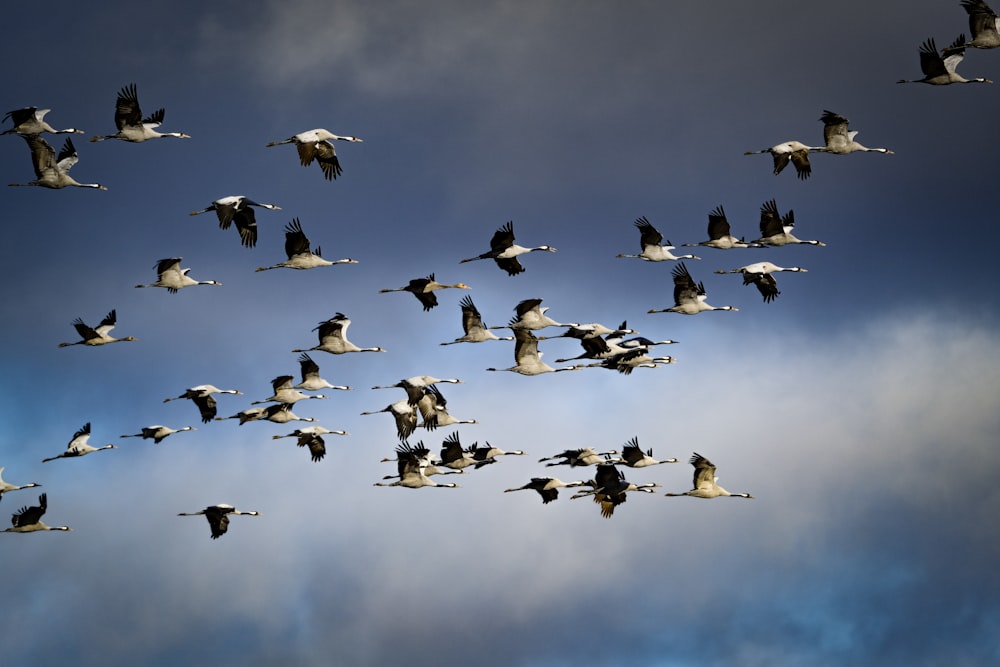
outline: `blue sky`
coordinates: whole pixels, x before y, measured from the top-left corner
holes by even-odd
[[[182,3],[158,10],[156,26],[135,27],[133,5],[107,2],[98,10],[55,1],[45,19],[3,22],[1,47],[6,69],[3,108],[47,107],[52,125],[82,127],[74,178],[106,185],[109,191],[4,188],[2,397],[7,407],[0,452],[6,482],[44,486],[4,495],[2,516],[48,492],[47,524],[73,526],[74,532],[3,536],[0,551],[8,611],[0,622],[0,643],[10,664],[149,665],[564,665],[989,664],[1000,659],[997,559],[998,319],[994,248],[998,85],[897,86],[896,79],[919,78],[918,47],[929,36],[944,45],[969,28],[960,3],[919,1],[900,9],[851,0],[836,10],[783,1],[669,8],[663,3],[285,3]],[[461,335],[458,300],[470,293],[489,324],[505,324],[518,300],[541,296],[557,321],[627,323],[652,339],[674,338],[675,365],[624,376],[597,369],[530,377],[484,371],[513,364],[511,343],[438,346]],[[389,415],[359,416],[403,397],[369,387],[420,374],[464,380],[442,388],[453,415],[480,423],[415,434],[435,451],[447,434],[529,452],[461,477],[455,490],[376,488],[397,441]],[[386,354],[313,355],[328,380],[355,388],[294,409],[350,436],[327,437],[327,459],[317,464],[282,435],[296,425],[200,421],[193,404],[162,401],[202,382],[245,392],[219,398],[219,415],[229,416],[270,395],[272,377],[299,371],[293,349],[316,344],[313,326],[338,312],[351,316],[350,339]],[[631,438],[678,463],[625,473],[675,492],[690,489],[692,451],[716,462],[721,485],[756,498],[703,500],[636,494],[607,521],[590,501],[501,492],[553,471],[568,481],[591,473],[547,468],[537,460],[571,447],[619,448]],[[724,205],[736,236],[756,237],[760,205],[771,198],[796,213],[796,235],[828,244],[761,250],[699,250],[687,266],[715,304],[740,308],[690,317],[646,312],[671,305],[671,265],[615,258],[640,249],[633,220],[644,215],[675,244],[705,240],[708,211]],[[770,157],[742,155],[790,139],[819,144],[825,108],[848,117],[859,141],[896,154],[814,155],[812,179],[772,175]],[[186,132],[192,139],[89,143],[92,134],[111,134],[116,92],[133,81],[145,113],[166,108],[162,130]],[[293,147],[264,145],[316,127],[365,140],[337,146],[344,174],[333,183],[299,164]],[[258,247],[246,250],[209,215],[187,215],[231,193],[279,205],[283,210],[258,212]],[[358,265],[254,273],[283,259],[283,227],[294,217],[327,259],[354,257]],[[492,233],[510,219],[519,243],[559,248],[524,258],[526,273],[510,278],[490,262],[458,263],[487,249]],[[765,259],[809,272],[777,275],[781,296],[768,305],[737,277],[713,273]],[[156,259],[181,255],[192,276],[225,284],[170,293],[132,288],[153,281]],[[139,341],[94,349],[56,347],[74,338],[73,318],[95,323],[115,307],[116,333]],[[426,313],[410,295],[378,293],[429,273],[473,288],[439,292],[440,306]],[[233,518],[229,534],[213,542],[202,519],[176,517],[222,501],[263,515]],[[10,184],[33,178],[25,142],[0,136],[0,171]],[[44,464],[88,421],[94,444],[116,443],[118,450]],[[959,72],[1000,80],[1000,53],[970,50]],[[118,437],[156,423],[199,428],[156,444]],[[572,340],[542,341],[546,361],[579,353]]]

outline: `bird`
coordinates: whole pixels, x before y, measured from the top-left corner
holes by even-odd
[[[67,526],[49,526],[42,522],[41,518],[45,513],[47,509],[47,494],[43,493],[39,495],[39,506],[23,507],[12,515],[12,527],[4,530],[3,532],[20,533],[43,531],[71,531],[72,529]]]
[[[322,322],[313,330],[318,331],[319,345],[306,349],[295,349],[291,351],[297,353],[315,351],[322,351],[334,354],[340,354],[354,352],[385,352],[382,347],[371,347],[363,348],[359,347],[347,339],[346,333],[351,321],[345,314],[337,312],[334,317]]]
[[[680,493],[666,493],[665,496],[688,496],[700,498],[713,498],[721,496],[749,498],[754,498],[748,493],[731,493],[717,485],[716,466],[710,461],[701,455],[695,452],[689,461],[695,468],[693,479],[693,489]]]
[[[10,183],[10,187],[27,186],[38,186],[53,189],[61,189],[69,186],[102,190],[108,189],[99,183],[79,183],[69,175],[70,169],[78,162],[79,158],[72,140],[67,137],[57,157],[54,150],[45,139],[38,135],[22,135],[30,149],[36,180],[25,183]]]
[[[522,273],[525,269],[518,260],[518,256],[536,251],[556,252],[556,248],[546,245],[534,247],[525,247],[514,244],[513,222],[509,221],[495,232],[490,242],[491,250],[474,257],[463,259],[459,263],[463,263],[485,259],[493,259],[500,268],[512,276]]]
[[[569,325],[568,328],[561,333],[551,336],[539,336],[539,340],[545,340],[559,338],[572,338],[583,341],[581,340],[596,338],[602,336],[621,336],[640,333],[627,327],[627,320],[621,323],[617,329],[613,329],[597,322],[584,324],[579,324]]]
[[[345,390],[351,390],[351,386],[339,385],[333,385],[319,375],[319,366],[308,354],[303,352],[298,358],[300,366],[301,376],[302,381],[294,386],[295,389],[302,389],[310,391],[316,391],[324,389]]]
[[[421,455],[420,451],[427,451],[421,441],[415,448],[397,447],[397,460],[398,480],[390,483],[377,482],[373,485],[386,487],[397,486],[408,488],[436,487],[441,488],[459,488],[457,483],[436,483],[428,474],[428,469],[432,467],[425,456]]]
[[[573,366],[554,368],[541,360],[542,353],[538,351],[538,339],[529,329],[522,327],[514,327],[515,343],[514,356],[516,365],[506,368],[487,368],[486,371],[509,371],[528,376],[532,376],[550,372],[556,372],[577,370],[579,366]]]
[[[990,49],[1000,46],[1000,19],[994,11],[982,0],[962,0],[961,4],[968,14],[971,40],[964,45],[967,47]]]
[[[654,493],[653,489],[661,486],[656,483],[635,484],[627,481],[622,473],[614,463],[602,463],[597,465],[594,479],[591,483],[593,489],[575,493],[570,499],[577,499],[589,495],[593,496],[595,502],[601,505],[601,515],[605,518],[611,518],[617,506],[623,504],[627,499],[627,493],[635,491],[650,493]]]
[[[773,175],[779,175],[791,161],[796,170],[797,176],[800,180],[808,179],[811,174],[811,166],[808,156],[810,151],[826,152],[826,147],[815,147],[806,145],[796,140],[791,140],[757,151],[746,151],[743,155],[750,155],[768,153],[773,156]]]
[[[636,468],[641,468],[655,465],[680,462],[677,458],[670,458],[659,460],[652,457],[652,450],[651,448],[644,452],[640,447],[638,441],[638,437],[632,437],[623,447],[621,454],[621,463],[629,467]]]
[[[310,451],[312,462],[320,462],[326,455],[326,449],[325,442],[321,435],[327,434],[348,435],[348,431],[338,430],[330,430],[318,425],[296,429],[290,434],[272,436],[273,439],[278,439],[286,437],[296,437],[298,447],[307,447]]]
[[[287,260],[271,266],[257,268],[256,272],[280,268],[288,268],[300,270],[305,270],[325,266],[330,266],[340,264],[357,264],[358,260],[350,258],[344,258],[333,261],[322,259],[321,249],[318,245],[314,253],[311,249],[309,240],[303,232],[298,218],[294,218],[285,228],[285,251]]]
[[[473,466],[477,467],[478,462],[474,455],[476,447],[475,443],[467,448],[462,447],[457,431],[448,435],[442,443],[442,448],[440,451],[441,466],[454,470],[458,470]]]
[[[433,385],[428,385],[422,389],[423,395],[415,407],[422,418],[421,426],[428,430],[433,430],[440,427],[462,424],[478,424],[478,420],[472,419],[460,420],[449,413],[447,409],[447,402],[439,389]]]
[[[80,341],[59,343],[59,347],[65,347],[74,345],[97,346],[118,342],[132,342],[138,340],[132,336],[127,336],[119,339],[111,337],[110,333],[116,324],[116,310],[112,309],[96,328],[91,328],[78,318],[72,322],[81,339]]]
[[[260,418],[261,419],[277,423],[287,423],[293,421],[315,422],[317,419],[310,417],[300,417],[292,411],[292,405],[287,403],[275,403],[264,408],[264,412]]]
[[[807,272],[807,269],[799,267],[782,267],[774,264],[768,261],[761,261],[731,270],[716,270],[715,273],[720,274],[727,274],[740,273],[745,277],[749,274],[767,274],[779,272]],[[745,279],[744,284],[749,284]]]
[[[45,458],[41,462],[46,462],[61,458],[71,458],[83,456],[98,451],[117,448],[116,445],[109,444],[99,447],[94,447],[88,444],[89,439],[91,432],[91,425],[88,421],[83,427],[76,431],[67,446],[66,450],[62,453],[53,457]]]
[[[226,230],[234,223],[241,240],[241,245],[248,248],[255,247],[258,235],[257,224],[254,211],[252,207],[256,206],[270,210],[281,210],[281,206],[265,203],[259,203],[241,195],[232,195],[223,197],[213,201],[211,205],[201,210],[192,211],[189,215],[194,216],[212,211],[216,212],[220,229]]]
[[[762,246],[780,246],[796,244],[806,244],[818,246],[825,246],[826,244],[817,240],[804,240],[796,238],[792,233],[795,224],[794,211],[790,209],[784,216],[780,216],[775,199],[762,203],[759,227],[762,237],[753,242]]]
[[[592,448],[588,447],[582,448],[568,449],[558,454],[552,456],[539,459],[539,462],[551,461],[545,465],[548,467],[563,465],[568,465],[571,467],[588,466],[606,462],[613,456],[620,453],[616,450],[611,450],[604,452],[598,452]]]
[[[695,283],[683,262],[672,268],[674,284],[674,306],[664,309],[650,309],[648,313],[670,312],[688,315],[693,315],[706,311],[719,310],[736,312],[738,308],[731,306],[712,306],[706,302],[707,295],[704,288],[703,283]]]
[[[165,112],[162,107],[143,119],[139,103],[136,84],[132,83],[123,87],[119,92],[116,99],[115,122],[118,131],[111,135],[98,135],[91,138],[92,142],[108,139],[117,139],[135,143],[164,137],[183,138],[191,138],[186,134],[178,132],[161,133],[156,130],[163,122]]]
[[[385,385],[373,386],[372,389],[383,389],[402,388],[407,394],[408,401],[412,405],[416,405],[424,396],[424,390],[429,387],[438,383],[463,384],[462,380],[457,378],[438,378],[427,375],[420,375],[403,379],[398,382],[391,385]]]
[[[2,474],[5,468],[0,465],[0,500],[5,493],[30,488],[39,487],[42,485],[34,482],[23,485],[13,485],[4,481],[2,478]]]
[[[675,256],[669,251],[676,248],[669,240],[663,245],[663,235],[644,216],[635,220],[634,224],[640,231],[640,240],[641,252],[637,254],[618,254],[616,258],[637,258],[647,261],[655,262],[666,261],[675,261],[681,259],[701,259],[700,257],[690,254]]]
[[[209,384],[204,384],[186,389],[185,392],[178,396],[164,399],[164,402],[182,399],[191,399],[199,409],[203,423],[209,423],[216,417],[217,411],[217,402],[212,394],[227,394],[242,395],[243,392],[233,389],[223,390]]]
[[[263,407],[250,407],[227,417],[215,417],[214,420],[219,421],[233,419],[239,420],[239,425],[242,425],[248,422],[263,419],[267,413],[267,408]]]
[[[496,462],[498,456],[510,455],[523,456],[527,453],[522,450],[514,450],[506,451],[490,444],[486,442],[485,446],[475,446],[473,450],[473,457],[477,462],[475,467],[478,468]]]
[[[381,410],[361,412],[360,415],[369,415],[378,414],[384,412],[390,413],[394,418],[399,439],[405,442],[417,427],[418,422],[418,418],[416,406],[410,404],[408,399],[403,399],[387,406]]]
[[[775,277],[770,273],[747,273],[743,275],[744,285],[751,284],[755,285],[762,297],[764,302],[769,303],[782,293],[778,289]]]
[[[306,167],[316,160],[323,172],[325,180],[333,180],[343,173],[332,141],[362,142],[363,140],[357,137],[336,135],[322,128],[318,128],[297,134],[285,140],[270,142],[265,146],[269,147],[291,143],[295,144],[302,166]]]
[[[179,513],[178,516],[193,516],[204,515],[209,523],[212,539],[216,539],[227,532],[230,520],[228,515],[260,516],[260,511],[243,511],[236,509],[233,505],[220,503],[192,513]]]
[[[708,214],[709,221],[708,226],[709,240],[692,244],[686,242],[683,246],[705,246],[720,249],[725,249],[757,247],[754,243],[748,243],[731,235],[731,227],[725,214],[723,206],[719,205]]]
[[[537,330],[551,326],[577,327],[580,323],[561,323],[557,322],[546,315],[550,307],[540,307],[543,299],[539,298],[524,299],[517,304],[514,310],[516,315],[507,325],[490,327],[492,329],[499,329],[503,328]]]
[[[963,60],[967,44],[964,33],[958,36],[949,46],[943,49],[938,53],[934,39],[929,37],[920,47],[920,66],[924,77],[917,80],[900,79],[896,83],[922,83],[934,85],[948,85],[954,83],[993,83],[988,79],[980,77],[967,79],[957,73],[956,68]]]
[[[551,477],[532,477],[530,482],[520,487],[505,489],[505,493],[523,490],[533,490],[537,492],[542,499],[543,505],[558,499],[558,488],[569,488],[585,486],[586,482],[579,480],[569,482],[565,482],[557,478]]]
[[[43,119],[52,109],[42,109],[32,106],[10,111],[5,114],[2,121],[11,120],[13,126],[0,134],[36,135],[47,132],[53,134],[84,134],[83,130],[69,128],[58,130],[53,127]]]
[[[141,433],[129,435],[121,435],[120,438],[139,437],[146,439],[154,439],[154,444],[158,444],[164,439],[172,434],[180,432],[196,430],[193,426],[185,426],[181,428],[175,429],[162,425],[152,425],[143,428]]]
[[[665,364],[667,365],[676,363],[672,356],[651,357],[648,353],[648,347],[637,347],[601,359],[598,363],[586,364],[582,368],[593,367],[604,368],[617,371],[624,375],[629,375],[635,368],[655,368]]]
[[[292,385],[294,378],[292,375],[284,375],[274,378],[272,382],[273,394],[269,397],[260,401],[253,401],[250,405],[257,405],[271,402],[275,402],[287,404],[293,404],[301,400],[312,399],[325,399],[328,397],[322,394],[308,395],[303,393]]]
[[[507,337],[498,337],[489,330],[484,323],[481,315],[470,295],[465,295],[460,302],[464,335],[452,341],[439,343],[442,345],[448,345],[465,342],[474,343],[484,342],[490,340],[514,340],[513,336]]]
[[[154,267],[157,272],[158,278],[156,282],[149,284],[136,284],[135,288],[164,287],[169,293],[176,294],[181,288],[198,285],[207,285],[222,286],[221,282],[210,280],[198,281],[188,276],[189,268],[183,269],[180,266],[182,260],[181,256],[172,258],[166,258],[158,260]]]
[[[854,138],[859,131],[849,131],[849,119],[826,109],[820,119],[824,124],[824,136],[826,147],[824,152],[842,155],[857,152],[877,152],[889,155],[894,154],[892,150],[885,148],[868,148],[855,141]]]
[[[415,296],[422,305],[425,312],[431,310],[439,304],[436,296],[433,292],[437,290],[449,288],[466,289],[472,289],[464,283],[447,284],[443,284],[436,281],[434,272],[426,276],[428,277],[411,279],[408,284],[398,288],[381,289],[379,293],[385,293],[403,291],[409,292]]]

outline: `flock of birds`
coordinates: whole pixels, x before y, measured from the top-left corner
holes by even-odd
[[[516,303],[513,316],[505,325],[488,327],[469,294],[459,300],[463,335],[440,345],[513,341],[514,366],[485,369],[529,376],[602,367],[627,375],[640,368],[657,368],[675,363],[673,357],[654,353],[653,348],[678,342],[645,338],[622,322],[618,327],[555,321],[537,297]],[[426,431],[478,421],[452,417],[439,384],[464,384],[461,379],[421,375],[371,389],[401,389],[405,396],[382,408],[361,415],[391,414],[398,440],[395,450],[396,475],[388,475],[375,486],[459,488],[459,483],[435,481],[434,477],[465,474],[497,463],[504,455],[525,456],[522,450],[504,451],[488,443],[463,446],[456,430],[445,437],[439,451],[409,440],[420,427]],[[379,346],[359,347],[346,337],[351,319],[339,312],[315,326],[317,345],[291,351],[298,354],[300,382],[290,373],[271,380],[271,395],[232,415],[218,416],[217,395],[243,395],[243,391],[199,384],[163,401],[191,400],[204,424],[224,420],[314,423],[272,438],[292,438],[318,463],[326,457],[325,435],[349,435],[345,430],[330,430],[292,412],[295,403],[329,398],[318,391],[352,389],[325,381],[311,353],[385,352]],[[600,507],[601,516],[610,517],[632,492],[654,494],[661,484],[628,482],[622,468],[636,469],[681,462],[676,458],[657,459],[633,437],[620,450],[600,451],[584,446],[541,458],[538,463],[595,471],[570,482],[542,474],[507,492],[534,490],[545,505],[557,499],[559,488],[579,488],[571,498],[591,497]],[[70,137],[57,155],[42,134],[83,134],[76,128],[56,129],[44,120],[50,110],[28,107],[9,112],[3,120],[13,123],[3,134],[17,134],[29,145],[36,180],[13,184],[51,188],[80,187],[107,190],[102,184],[76,182],[68,173],[80,158]],[[616,256],[652,262],[673,262],[673,305],[647,312],[695,315],[709,311],[737,311],[737,307],[709,305],[704,284],[692,275],[685,262],[702,260],[695,254],[673,254],[677,248],[643,216],[633,222],[639,233],[639,253]],[[969,16],[971,42],[962,35],[940,53],[931,38],[920,49],[921,83],[938,85],[990,81],[964,78],[955,72],[967,49],[1000,47],[1000,21],[983,0],[961,0]],[[793,210],[782,214],[773,198],[760,206],[759,236],[753,240],[735,236],[722,205],[708,212],[707,240],[682,245],[725,250],[772,248],[801,244],[822,247],[824,242],[796,238]],[[886,148],[869,148],[858,143],[846,117],[828,110],[823,112],[824,146],[811,146],[792,140],[746,154],[770,153],[775,176],[791,162],[801,180],[811,176],[810,153],[850,154],[856,152],[894,153]],[[163,108],[143,117],[135,83],[118,92],[114,117],[117,133],[93,137],[91,141],[118,140],[136,143],[161,138],[190,139],[186,133],[157,131],[165,119]],[[215,212],[222,231],[235,225],[241,246],[253,249],[257,243],[256,208],[280,212],[281,207],[240,196],[224,196],[190,215]],[[265,146],[295,144],[302,167],[317,161],[326,180],[337,179],[343,172],[333,142],[361,143],[362,139],[314,129]],[[492,260],[501,271],[514,278],[526,271],[521,261],[528,254],[557,252],[551,245],[523,246],[516,243],[513,221],[494,231],[487,250],[457,263]],[[285,225],[285,260],[255,270],[291,269],[302,270],[359,262],[351,258],[328,261],[310,242],[297,217]],[[807,268],[757,261],[735,268],[714,270],[718,274],[741,274],[745,286],[753,285],[767,304],[780,296],[775,273],[806,273]],[[688,460],[694,469],[691,489],[665,496],[754,498],[749,492],[732,493],[717,484],[716,465],[696,452]],[[196,285],[222,286],[217,280],[194,280],[178,256],[155,262],[156,281],[135,288],[161,287],[172,293]],[[94,347],[137,340],[134,336],[113,337],[118,315],[114,308],[94,327],[77,318],[72,323],[80,339],[58,345]],[[466,283],[441,283],[433,273],[380,292],[410,292],[427,312],[439,306],[437,291],[471,289]],[[69,526],[48,526],[41,520],[47,509],[47,494],[41,493],[37,505],[23,507],[12,514],[12,526],[3,532],[70,531]],[[261,514],[222,503],[178,515],[206,517],[214,540],[227,532],[230,516]],[[64,451],[41,461],[74,458],[116,448],[116,444],[90,445],[91,423],[73,433]],[[577,339],[582,350],[577,356],[555,360],[569,365],[555,367],[543,362],[539,342],[559,338]],[[192,425],[176,428],[156,424],[120,438],[143,438],[158,443],[177,433],[197,430]],[[36,482],[15,486],[0,479],[0,501],[6,493],[38,487]],[[558,334],[538,335],[542,330],[559,330]],[[508,330],[511,335],[497,336],[496,330]]]

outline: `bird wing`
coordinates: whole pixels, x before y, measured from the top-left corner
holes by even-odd
[[[217,400],[210,394],[204,394],[192,397],[191,400],[195,403],[199,410],[204,423],[209,423],[217,416]]]
[[[84,323],[81,318],[78,318],[73,321],[73,325],[79,336],[84,340],[89,340],[99,338],[100,336],[96,330]]]
[[[685,264],[682,262],[673,268],[672,272],[674,284],[674,295],[675,305],[679,305],[686,302],[696,301],[702,292],[697,285],[688,271]]]
[[[824,139],[827,146],[832,146],[848,142],[850,138],[848,131],[849,120],[844,117],[831,111],[825,110],[820,120],[824,123]]]
[[[14,528],[32,525],[38,523],[45,512],[47,508],[47,494],[44,493],[39,496],[39,506],[24,506],[12,515],[11,521]]]
[[[965,34],[960,34],[949,46],[942,50],[941,59],[943,66],[948,73],[955,73],[957,67],[964,58],[965,50]]]
[[[699,454],[695,453],[689,461],[695,468],[693,479],[693,489],[705,489],[715,487],[716,467],[712,462]]]
[[[142,116],[137,94],[136,84],[132,83],[122,88],[117,95],[115,115],[115,123],[119,132],[128,126],[139,126],[142,122]]]
[[[811,175],[811,165],[808,156],[808,150],[802,149],[794,151],[790,154],[790,158],[796,170],[798,179],[805,180]]]
[[[329,141],[323,140],[314,143],[312,152],[319,164],[324,174],[326,180],[336,179],[343,172],[333,144]],[[302,151],[301,146],[304,144],[298,144],[300,157],[302,157]]]
[[[765,238],[779,234],[783,231],[781,219],[778,210],[775,198],[762,204],[760,211],[760,221],[759,225],[762,238]]]
[[[166,258],[158,260],[158,261],[154,267],[161,281],[166,273],[174,272],[180,275],[181,273],[180,264],[183,258],[179,257],[173,258]]]
[[[765,303],[770,302],[780,294],[777,285],[775,277],[769,273],[744,273],[744,284],[752,282],[756,287],[762,296]]]
[[[490,243],[491,247],[491,251],[495,254],[500,252],[512,246],[515,239],[512,221],[508,221],[494,233]]]
[[[634,221],[634,225],[640,230],[640,244],[643,249],[647,247],[662,245],[663,237],[661,233],[651,224],[644,215]]]
[[[116,321],[116,310],[114,309],[108,313],[95,330],[98,335],[105,337],[109,335],[111,330],[115,327]]]
[[[242,246],[249,248],[255,247],[257,240],[258,233],[254,210],[249,207],[236,207],[231,214],[231,220],[235,225],[241,239]],[[220,227],[224,228],[228,228],[229,224],[222,225],[220,219]]]
[[[142,119],[142,124],[152,128],[158,127],[162,123],[165,116],[165,110],[162,107],[145,118]]]
[[[303,383],[310,377],[318,377],[320,369],[317,363],[306,353],[301,353],[298,359],[300,364],[301,376]]]
[[[710,240],[715,240],[730,235],[730,225],[721,205],[709,213],[708,233]]]
[[[305,254],[310,254],[311,250],[309,240],[304,233],[298,218],[295,218],[285,226],[285,252],[289,260],[296,255]]]
[[[56,159],[56,167],[63,172],[68,172],[79,160],[77,152],[71,139],[67,137]]]
[[[55,152],[45,139],[38,135],[22,135],[28,145],[31,152],[34,170],[37,178],[39,179],[43,178],[44,173],[54,168],[56,164]]]

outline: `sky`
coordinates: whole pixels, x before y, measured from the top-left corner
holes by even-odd
[[[45,521],[74,531],[0,536],[5,608],[0,623],[3,664],[150,665],[578,665],[982,665],[1000,662],[1000,553],[998,307],[992,243],[1000,143],[996,122],[1000,84],[929,86],[894,82],[919,77],[918,48],[930,36],[943,46],[969,27],[956,2],[873,3],[847,0],[837,8],[780,0],[671,7],[661,2],[321,2],[314,0],[197,3],[184,0],[140,25],[132,4],[51,2],[44,18],[2,22],[3,108],[48,107],[53,126],[81,128],[74,177],[109,189],[4,188],[3,300],[0,460],[6,482],[44,486],[3,495],[2,515],[49,495]],[[513,365],[511,342],[439,346],[462,335],[458,301],[471,295],[488,325],[505,325],[519,300],[538,297],[559,322],[627,324],[649,338],[680,341],[662,349],[676,364],[622,375],[598,368],[530,377],[484,369]],[[389,415],[361,416],[403,398],[402,391],[370,389],[422,374],[464,381],[441,386],[453,416],[479,422],[412,435],[436,452],[447,435],[527,453],[457,478],[460,489],[378,488],[398,440]],[[229,416],[270,395],[272,377],[298,373],[296,349],[316,345],[315,325],[339,312],[351,317],[350,339],[385,354],[312,355],[329,381],[354,388],[295,406],[295,413],[350,435],[327,437],[328,455],[317,464],[285,438],[298,424],[202,422],[190,401],[162,402],[204,382],[244,393],[219,396],[219,416]],[[795,212],[795,235],[827,245],[696,251],[686,265],[714,305],[735,305],[739,312],[647,313],[672,305],[671,264],[615,257],[640,250],[634,219],[644,215],[675,245],[705,241],[708,211],[723,205],[736,235],[756,239],[760,205],[770,199]],[[543,504],[533,492],[502,493],[539,475],[587,480],[594,469],[548,468],[537,460],[571,448],[619,449],[631,438],[676,463],[625,471],[629,481],[660,483],[655,494],[635,494],[607,520],[587,498]],[[770,155],[743,155],[791,139],[820,144],[824,109],[845,115],[862,143],[895,154],[812,155],[813,177],[773,176]],[[116,91],[135,82],[144,113],[166,108],[162,131],[191,135],[136,144],[86,139],[112,132]],[[292,146],[264,146],[316,127],[365,140],[336,145],[344,174],[329,183],[316,166],[301,167]],[[259,240],[250,250],[210,215],[187,215],[233,193],[282,207],[258,212]],[[353,257],[359,263],[304,271],[253,271],[285,259],[283,227],[295,217],[326,259]],[[458,262],[487,250],[493,232],[509,220],[522,245],[558,248],[522,258],[526,272],[511,278],[490,262]],[[781,295],[769,304],[727,270],[764,259],[809,271],[777,274]],[[224,283],[175,293],[132,286],[154,281],[156,260],[178,255],[197,279]],[[720,485],[754,498],[664,498],[691,488],[694,451],[717,463]],[[75,317],[93,324],[116,308],[116,334],[139,340],[100,348],[68,347]],[[378,293],[429,274],[472,290],[444,290],[429,313],[408,293]],[[0,172],[9,184],[33,179],[25,142],[0,136]],[[176,517],[220,502],[262,515],[233,518],[227,535],[212,541],[203,519]],[[89,421],[92,445],[117,444],[118,449],[44,463]],[[971,49],[958,71],[1000,81],[1000,53]],[[118,438],[153,424],[198,427],[160,442]],[[541,341],[547,362],[580,353],[574,340]]]

